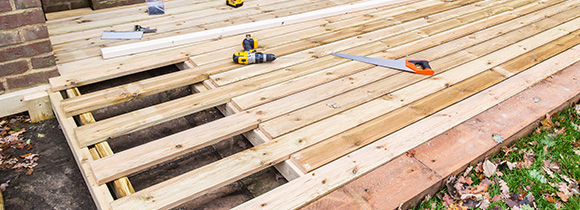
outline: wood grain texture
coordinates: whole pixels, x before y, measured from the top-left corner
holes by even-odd
[[[227,27],[195,33],[159,39],[150,41],[120,46],[101,49],[103,58],[108,58],[131,54],[164,48],[187,44],[199,41],[248,32],[287,24],[297,23],[330,16],[348,12],[354,12],[387,4],[394,4],[402,1],[393,0],[386,2],[377,0],[375,1],[369,1],[361,3],[339,6],[301,14],[250,23]]]
[[[169,120],[229,102],[231,98],[251,91],[266,87],[294,78],[301,76],[335,65],[346,62],[344,59],[339,59],[329,55],[321,58],[317,58],[305,63],[300,63],[289,71],[286,65],[296,64],[296,61],[290,62],[278,62],[268,68],[279,69],[271,74],[263,75],[252,80],[240,82],[227,86],[220,87],[203,93],[196,94],[122,115],[104,120],[91,125],[81,127],[76,130],[77,134],[83,145],[88,145],[112,137],[160,123]],[[351,45],[364,44],[357,41],[358,37],[331,43],[331,45],[324,48],[315,49],[319,53],[312,53],[313,49],[307,52],[301,52],[308,54],[328,54],[327,49],[333,49],[334,46],[341,45]],[[360,36],[366,39],[373,39],[382,40],[384,36],[393,33],[389,30],[379,30]],[[391,45],[395,46],[410,42],[410,40],[407,42],[392,43]],[[366,49],[361,49],[361,52],[373,52]],[[380,47],[373,50],[379,52]],[[261,65],[262,68],[269,67],[265,65]],[[392,30],[400,30],[397,27]],[[399,34],[402,38],[405,34]],[[382,46],[383,49],[388,46]]]
[[[501,83],[441,111],[379,140],[326,165],[306,175],[247,202],[234,209],[295,209],[361,176],[386,163],[408,150],[415,147],[491,107],[511,97],[553,74],[580,60],[578,45],[549,60],[533,67]]]

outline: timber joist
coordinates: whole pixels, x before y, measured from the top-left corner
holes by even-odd
[[[155,17],[142,14],[142,5],[75,16],[55,15],[48,23],[61,77],[51,78],[52,90],[49,94],[55,112],[95,201],[100,209],[165,209],[175,207],[268,168],[275,167],[290,182],[239,205],[237,209],[297,209],[317,199],[388,162],[394,158],[530,87],[580,60],[580,0],[526,0],[388,1],[375,5],[370,1],[347,0],[335,1],[249,1],[236,10],[207,0],[193,4],[183,0],[174,0],[167,3],[167,14]],[[151,170],[237,135],[244,135],[254,146],[160,182],[133,191],[129,177]],[[157,47],[176,35],[203,37],[221,28],[229,30],[244,23],[263,27],[250,33],[261,43],[258,51],[275,54],[280,58],[270,63],[241,66],[231,62],[231,53],[241,50],[239,45],[247,29],[215,39],[205,39],[177,46]],[[118,151],[112,151],[108,144],[119,138],[215,107],[219,108],[225,117]],[[408,73],[332,56],[333,52],[392,59],[427,59],[435,71],[433,76]],[[95,121],[90,113],[113,106],[122,107],[146,97],[189,86],[196,91],[192,94]],[[169,65],[176,65],[180,70],[82,94],[76,88]],[[136,41],[98,40],[101,30],[119,29],[133,25],[158,26],[158,32]],[[156,48],[104,60],[100,53],[101,47],[133,46],[140,42]],[[272,20],[301,20],[277,26],[268,26]],[[343,12],[345,3],[361,10]]]

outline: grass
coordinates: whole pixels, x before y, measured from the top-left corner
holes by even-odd
[[[427,197],[414,209],[483,209],[518,209],[580,209],[580,197],[578,193],[578,178],[580,178],[580,116],[580,105],[573,105],[563,111],[543,120],[540,127],[533,133],[527,137],[519,140],[509,147],[505,147],[497,154],[491,157],[489,161],[498,167],[495,174],[487,178],[484,174],[485,170],[482,163],[474,163],[463,173],[457,176],[466,175],[474,183],[466,183],[452,176],[442,190],[432,197]],[[482,192],[474,195],[464,195],[464,199],[460,198],[461,193],[449,192],[456,190],[458,185],[467,187],[467,192],[473,188],[484,186],[481,182],[486,179],[492,182]],[[502,193],[500,185],[502,179],[510,189]],[[506,162],[514,163],[517,167],[510,169],[506,166]],[[489,200],[489,205],[483,204]]]

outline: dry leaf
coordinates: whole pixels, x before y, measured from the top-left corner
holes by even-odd
[[[412,150],[408,150],[406,153],[406,156],[410,157],[414,157],[415,155],[415,150],[414,149],[410,149]]]
[[[555,172],[559,173],[561,172],[560,169],[558,162],[553,162],[549,160],[545,160],[543,163],[543,166]]]
[[[490,177],[494,175],[496,171],[497,167],[498,166],[488,160],[486,160],[483,164],[483,171],[486,177]]]
[[[554,126],[553,125],[553,124],[551,120],[551,116],[548,114],[546,114],[546,118],[542,120],[541,120],[540,124],[541,122],[541,128],[544,129],[548,129]]]
[[[569,198],[570,197],[561,192],[556,192],[556,196],[557,194],[559,198],[560,197],[563,202],[567,202]]]
[[[556,202],[554,198],[550,195],[545,195],[545,199],[549,202],[551,203],[555,203]]]
[[[496,201],[497,201],[501,200],[501,196],[499,195],[495,195],[491,200],[492,203]]]
[[[478,205],[477,207],[481,209],[487,209],[489,207],[490,203],[491,202],[487,199],[483,199]]]
[[[444,203],[445,201],[446,206],[448,206],[454,203],[453,199],[446,193],[445,192],[443,199]]]
[[[504,199],[506,199],[510,197],[509,190],[510,190],[505,181],[500,179],[498,183],[499,183],[500,187],[501,197]]]

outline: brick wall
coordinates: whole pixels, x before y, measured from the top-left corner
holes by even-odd
[[[48,13],[49,12],[53,12],[67,10],[82,8],[91,6],[90,5],[90,1],[92,0],[42,0],[44,11]]]
[[[95,10],[106,8],[115,7],[119,6],[126,5],[141,3],[145,3],[145,0],[91,0],[92,4],[92,8]]]
[[[58,76],[50,42],[48,38],[48,33],[40,0],[0,0],[0,94],[17,90],[24,89],[48,83],[48,78]]]
[[[52,12],[68,10],[82,8],[86,7],[90,7],[95,10],[114,7],[120,6],[140,3],[144,3],[146,0],[42,0],[43,6],[45,12]]]

